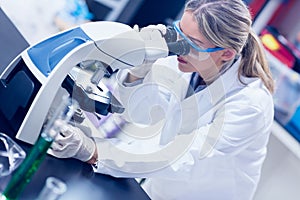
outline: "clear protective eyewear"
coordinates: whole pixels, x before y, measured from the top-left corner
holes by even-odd
[[[196,51],[197,52],[209,53],[219,51],[225,49],[221,47],[208,48],[204,48],[196,44],[187,36],[182,32],[179,26],[179,24],[180,20],[173,22],[173,24],[174,28],[181,38],[182,38],[188,42],[188,43],[192,48],[191,54],[192,53]]]

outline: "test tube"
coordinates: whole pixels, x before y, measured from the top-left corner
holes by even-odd
[[[17,199],[22,192],[25,187],[30,181],[34,173],[36,172],[46,155],[47,151],[51,145],[59,131],[60,127],[56,125],[55,120],[59,119],[67,123],[68,123],[75,111],[78,107],[78,103],[75,101],[67,97],[63,97],[62,102],[56,110],[54,114],[47,123],[46,127],[42,132],[27,156],[20,166],[18,167],[5,189],[2,195],[2,200],[10,200]]]
[[[53,176],[47,178],[45,184],[38,197],[36,200],[57,200],[65,193],[67,189],[67,185],[61,180],[55,177],[51,177]]]

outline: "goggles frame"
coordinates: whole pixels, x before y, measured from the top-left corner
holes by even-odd
[[[209,53],[219,51],[225,49],[221,47],[208,48],[204,49],[200,47],[196,44],[183,33],[180,28],[179,25],[180,20],[178,20],[173,22],[173,26],[177,33],[179,33],[179,34],[182,38],[188,42],[188,44],[198,52],[205,52]]]

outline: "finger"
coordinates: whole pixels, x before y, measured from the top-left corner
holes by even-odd
[[[63,146],[64,146],[74,140],[73,137],[73,135],[69,135],[66,137],[62,134],[60,132],[60,135],[59,133],[55,139],[55,143],[56,142],[62,145]]]
[[[148,30],[156,30],[161,31],[159,32],[163,35],[165,35],[167,30],[166,26],[162,24],[157,24],[159,25],[150,25],[143,28],[142,27],[141,31],[145,30],[143,31]]]
[[[141,31],[139,29],[139,27],[136,23],[133,27],[133,31],[134,30],[137,32]]]
[[[158,30],[153,30],[150,35],[152,41],[153,40],[161,40],[163,38],[160,31]]]
[[[64,153],[60,151],[56,151],[50,148],[49,148],[47,152],[48,153],[51,155],[52,155],[59,158],[66,158],[68,157],[64,155]]]
[[[65,136],[69,135],[68,131],[69,131],[70,128],[69,127],[70,125],[63,121],[59,119],[55,121],[55,124],[58,128],[59,132],[63,134]]]
[[[167,31],[167,30],[166,26],[162,24],[158,24],[157,26],[158,30],[163,34],[161,35],[165,35]]]
[[[147,26],[142,28],[142,30],[152,30],[157,29],[156,25],[149,25]]]
[[[61,127],[60,131],[61,135],[65,137],[66,138],[70,138],[73,134],[75,131],[73,126],[68,124],[66,125],[65,125],[62,127]]]
[[[57,142],[55,140],[51,145],[51,147],[50,147],[53,151],[57,151],[60,152],[64,150],[66,148]]]

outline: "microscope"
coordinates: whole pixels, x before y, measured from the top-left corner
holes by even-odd
[[[0,76],[0,96],[1,100],[0,109],[0,113],[5,120],[1,126],[8,126],[12,131],[11,135],[15,135],[16,138],[27,143],[33,144],[38,137],[41,131],[49,113],[56,102],[60,101],[62,95],[67,92],[70,97],[78,102],[81,110],[93,113],[97,115],[106,115],[109,113],[122,113],[124,109],[121,104],[101,81],[104,76],[108,77],[119,69],[124,69],[139,66],[143,64],[147,51],[145,47],[145,40],[141,37],[140,32],[135,30],[128,25],[116,22],[103,21],[87,23],[56,34],[36,44],[30,46],[22,52],[7,66],[5,70]],[[169,29],[164,37],[170,54],[187,54],[189,50],[188,44],[183,41],[177,41],[177,35],[175,30]],[[80,120],[80,113],[77,113],[77,120]]]

